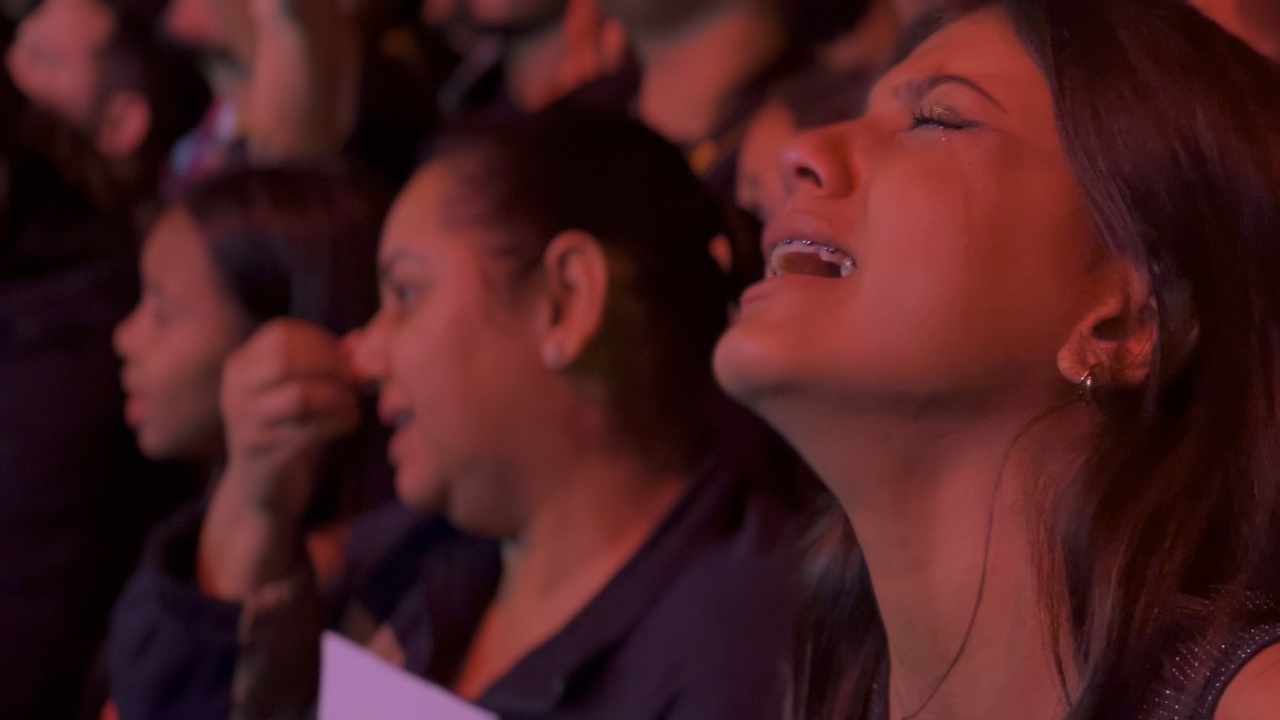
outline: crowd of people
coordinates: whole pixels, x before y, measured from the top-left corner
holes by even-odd
[[[177,720],[314,717],[321,692],[321,633],[338,632],[383,660],[503,719],[1259,720],[1280,714],[1280,12],[1270,0],[16,0],[0,4],[0,392],[0,719]]]

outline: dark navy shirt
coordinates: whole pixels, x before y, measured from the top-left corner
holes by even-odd
[[[797,531],[797,516],[743,476],[712,461],[698,473],[683,497],[638,552],[576,617],[552,638],[526,656],[481,696],[477,703],[509,720],[604,718],[611,720],[686,719],[765,720],[781,717],[784,649],[791,633],[793,541]],[[230,682],[235,659],[236,607],[201,597],[189,575],[195,535],[189,526],[162,539],[131,584],[117,611],[111,640],[112,688],[125,720],[156,718],[223,718],[230,709]],[[499,568],[496,546],[441,530],[439,521],[413,521],[405,511],[389,511],[372,525],[364,521],[353,529],[352,566],[344,593],[393,629],[405,652],[405,668],[447,687],[455,679],[480,620],[497,588]]]

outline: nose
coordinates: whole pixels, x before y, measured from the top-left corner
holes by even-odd
[[[112,345],[117,356],[123,360],[127,360],[133,354],[136,344],[139,309],[136,307],[115,326],[112,336]]]
[[[854,179],[849,154],[849,143],[845,140],[853,124],[851,122],[817,128],[800,134],[784,148],[782,158],[782,173],[788,196],[792,196],[799,192],[815,193],[827,197],[837,197],[850,194],[854,186]]]
[[[386,355],[387,323],[385,311],[379,310],[364,327],[353,330],[345,335],[342,340],[342,349],[349,367],[361,383],[372,384],[381,382],[385,377],[387,369]]]
[[[3,58],[3,64],[14,85],[21,90],[29,86],[27,69],[29,64],[25,55],[25,50],[20,36],[15,39],[4,53]]]

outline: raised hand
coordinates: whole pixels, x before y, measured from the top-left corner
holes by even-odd
[[[323,329],[295,319],[278,319],[265,324],[225,362],[220,401],[227,444],[227,463],[215,489],[201,537],[199,580],[208,593],[228,599],[240,599],[260,585],[287,571],[301,549],[300,520],[312,495],[317,463],[325,444],[355,429],[360,420],[357,384],[346,363],[339,339]]]

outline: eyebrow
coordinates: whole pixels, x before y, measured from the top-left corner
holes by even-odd
[[[426,265],[425,261],[420,257],[410,251],[403,249],[397,249],[378,261],[377,268],[378,279],[380,283],[385,282],[393,266],[401,262],[409,262],[418,265]]]
[[[936,74],[924,78],[908,81],[895,88],[894,94],[902,101],[912,105],[919,105],[932,92],[943,85],[954,84],[964,87],[978,94],[1007,115],[1009,111],[989,92],[972,80],[964,76],[952,74]]]

